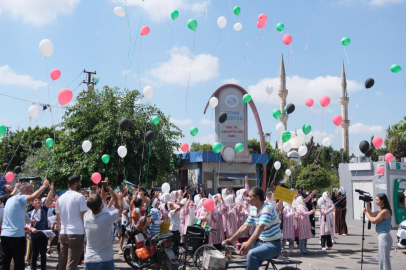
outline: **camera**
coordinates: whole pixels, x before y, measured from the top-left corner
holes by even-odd
[[[359,189],[355,189],[355,193],[356,192],[360,194],[359,196],[359,200],[361,200],[365,202],[372,202],[373,200],[373,199],[370,195],[370,193]]]

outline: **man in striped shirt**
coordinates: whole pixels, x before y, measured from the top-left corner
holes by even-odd
[[[256,229],[247,242],[243,243],[240,250],[241,255],[247,255],[247,270],[258,270],[263,261],[279,256],[281,253],[281,234],[279,225],[279,221],[275,209],[271,206],[265,203],[265,195],[263,190],[259,187],[254,187],[249,190],[248,200],[251,206],[250,214],[245,223],[233,236],[225,241],[231,244],[235,244],[236,240],[251,226],[255,225]]]

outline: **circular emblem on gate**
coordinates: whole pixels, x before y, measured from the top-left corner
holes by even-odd
[[[233,95],[230,95],[226,97],[225,102],[227,106],[227,107],[232,108],[236,107],[238,104],[238,99],[237,97]]]

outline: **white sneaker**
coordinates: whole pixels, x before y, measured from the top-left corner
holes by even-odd
[[[333,238],[332,240],[332,243],[335,244],[336,244],[336,242]]]
[[[321,240],[319,238],[319,244],[321,244]]]
[[[347,236],[347,234],[342,234],[343,236]]]
[[[323,247],[322,250],[324,251],[328,248],[325,247]]]

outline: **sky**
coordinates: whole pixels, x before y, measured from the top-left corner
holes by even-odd
[[[342,112],[339,102],[341,67],[344,60],[348,86],[350,127],[350,153],[360,154],[358,145],[361,140],[369,140],[372,135],[384,137],[387,127],[402,120],[405,114],[406,76],[404,72],[392,74],[389,66],[396,64],[406,67],[406,37],[404,31],[406,24],[406,1],[402,0],[214,0],[57,0],[2,0],[0,4],[0,56],[0,124],[11,127],[13,131],[31,126],[50,126],[59,122],[64,111],[56,97],[59,90],[66,87],[72,90],[75,96],[87,86],[79,83],[84,79],[83,70],[96,71],[100,81],[98,88],[106,85],[132,89],[142,89],[147,86],[153,86],[155,96],[149,101],[171,117],[171,121],[181,128],[185,136],[179,142],[214,143],[215,119],[210,110],[203,115],[205,106],[213,92],[226,83],[238,84],[250,93],[258,109],[264,133],[273,132],[270,139],[273,145],[278,138],[275,127],[278,122],[272,116],[272,111],[280,106],[278,98],[280,58],[284,56],[289,94],[286,102],[295,104],[296,110],[289,116],[288,129],[299,136],[304,136],[300,128],[305,124],[312,125],[312,134],[318,143],[329,136],[335,149],[341,148],[341,128],[337,128],[332,121],[333,116]],[[48,109],[30,121],[28,115],[29,101],[52,104],[52,115]],[[56,49],[48,59],[41,56],[38,46],[41,39],[50,39]],[[252,112],[248,111],[248,139],[259,138]],[[257,29],[256,22],[259,14],[266,14],[268,18],[265,28]],[[54,67],[61,71],[62,77],[53,83],[48,74]],[[320,96],[330,96],[331,104],[323,110],[319,102]],[[196,18],[198,26],[195,32],[187,28],[187,20]],[[282,34],[291,34],[294,39],[289,47],[282,42]],[[124,17],[117,17],[113,11],[115,7],[123,7],[128,14]],[[227,17],[227,24],[223,30],[217,26],[217,19],[221,16]],[[365,90],[364,83],[367,78],[374,78],[375,86]],[[142,26],[150,26],[150,34],[145,36],[138,35]],[[200,133],[193,138],[188,132],[192,126],[198,127]],[[315,104],[311,109],[305,106],[305,98],[314,98]],[[349,37],[352,43],[345,48],[341,43],[342,37]],[[238,21],[244,26],[239,33],[232,28]],[[170,15],[174,9],[179,10],[179,17],[173,21]],[[283,33],[278,32],[275,27],[281,21],[285,26]],[[232,13],[235,6],[241,7],[240,16]],[[268,85],[275,90],[269,97],[265,90]]]

